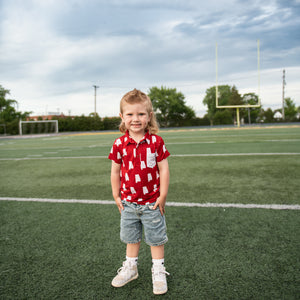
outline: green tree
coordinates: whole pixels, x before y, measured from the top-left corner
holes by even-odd
[[[260,113],[261,109],[260,107],[258,108],[247,108],[243,109],[243,116],[248,120],[248,124],[255,123]],[[246,104],[253,105],[257,105],[259,101],[259,100],[258,96],[254,93],[247,93],[242,96],[242,100],[243,104],[248,105]]]
[[[296,106],[294,102],[291,98],[285,98],[284,110],[285,114],[285,120],[288,121],[292,121],[296,120],[297,110]]]
[[[261,122],[267,123],[271,123],[275,122],[274,116],[275,112],[274,110],[273,112],[271,108],[266,109],[268,110],[261,109],[258,115],[258,121]]]
[[[214,116],[219,109],[216,108],[216,87],[214,86],[206,90],[206,95],[204,99],[203,100],[203,104],[207,106],[208,107],[207,112],[207,116],[210,120],[212,126],[214,123]],[[228,105],[231,94],[231,87],[228,85],[220,85],[222,86],[218,86],[218,104],[221,105]]]
[[[228,101],[228,105],[234,105],[238,106],[239,105],[243,105],[242,98],[242,97],[239,93],[236,87],[234,86],[233,85],[230,89],[230,95]],[[235,124],[237,122],[236,117],[236,109],[234,108],[230,108],[230,111],[231,113]]]
[[[214,125],[227,125],[232,124],[232,116],[231,112],[227,109],[219,109],[215,114],[213,118],[213,121]]]
[[[121,118],[119,117],[105,117],[103,120],[104,131],[105,130],[116,130],[118,129],[121,122]]]
[[[10,91],[5,89],[0,85],[0,118],[1,122],[5,122],[3,123],[9,122],[15,119],[17,115],[17,112],[14,106],[15,104],[16,106],[17,102],[18,101],[10,99],[6,99],[7,95],[11,94],[10,93]]]
[[[195,114],[194,110],[190,107],[186,105],[184,96],[181,92],[177,92],[176,88],[171,89],[164,87],[159,88],[157,87],[151,87],[148,94],[152,102],[154,111],[156,114],[157,119],[159,123],[162,127],[168,127],[187,126],[191,125],[191,121],[195,118]]]
[[[7,100],[7,95],[9,95],[10,91],[4,88],[0,85],[0,124],[2,125],[0,128],[0,133],[4,133],[17,134],[18,132],[18,124],[19,120],[23,120],[27,118],[31,112],[27,112],[23,113],[17,111],[15,107],[16,106],[18,102],[16,100],[8,99]]]
[[[242,105],[244,104],[242,100],[242,96],[239,93],[236,87],[234,86],[233,85],[230,89],[230,93],[228,101],[228,105]]]

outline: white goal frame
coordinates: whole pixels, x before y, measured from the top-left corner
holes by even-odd
[[[22,135],[23,135],[22,126],[23,123],[36,123],[34,124],[39,123],[54,123],[55,125],[55,133],[58,133],[59,132],[58,127],[58,120],[41,120],[37,121],[20,121],[19,124],[19,134]]]

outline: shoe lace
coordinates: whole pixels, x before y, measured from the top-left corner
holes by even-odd
[[[171,274],[167,272],[164,267],[159,267],[161,268],[153,268],[153,275],[154,281],[164,281],[165,279],[165,275],[169,275]]]
[[[117,272],[118,274],[122,273],[120,274],[124,274],[124,275],[129,273],[130,271],[130,265],[128,263],[124,262],[123,261],[123,266],[118,269]]]

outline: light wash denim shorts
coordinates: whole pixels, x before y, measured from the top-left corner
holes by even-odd
[[[154,203],[145,205],[141,205],[133,203],[126,201],[122,201],[124,208],[121,212],[121,217],[120,228],[121,226],[120,235],[121,241],[127,244],[139,243],[142,239],[142,233],[144,227],[144,233],[145,241],[148,245],[153,246],[159,246],[165,244],[168,240],[166,230],[167,230],[166,226],[165,217],[161,215],[159,208],[153,210]]]

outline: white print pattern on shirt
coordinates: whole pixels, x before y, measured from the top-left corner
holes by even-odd
[[[135,191],[134,187],[130,187],[131,193],[134,194],[136,193],[136,189]]]
[[[156,141],[156,137],[154,136],[152,136],[152,143],[154,144]]]
[[[141,179],[139,175],[137,174],[136,173],[135,178],[136,183],[141,182]]]
[[[151,152],[151,148],[147,148],[147,164],[148,168],[154,168],[156,164],[156,158],[155,153],[153,153]]]
[[[122,143],[120,139],[117,139],[115,143],[117,147],[118,146],[122,144]]]
[[[143,143],[139,144],[135,144],[131,139],[126,136],[121,137],[116,139],[111,151],[109,158],[121,164],[120,177],[121,186],[120,193],[122,199],[135,202],[139,204],[146,204],[146,200],[145,198],[150,196],[156,197],[159,192],[159,181],[160,175],[157,166],[157,160],[162,160],[164,157],[169,155],[166,147],[160,137],[155,135],[146,135],[143,139]],[[150,169],[151,164],[154,164],[154,167]],[[154,156],[153,162],[152,160],[152,156]]]
[[[145,169],[146,167],[145,162],[143,161],[141,161],[141,170]]]

